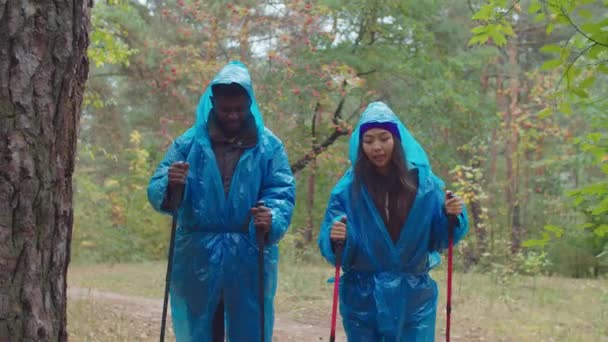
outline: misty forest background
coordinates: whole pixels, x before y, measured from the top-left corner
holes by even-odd
[[[347,1],[122,1],[111,0],[95,3],[89,55],[93,66],[87,85],[79,135],[77,169],[75,175],[75,223],[71,253],[75,262],[134,262],[166,258],[170,221],[148,206],[145,189],[149,178],[171,142],[193,123],[195,107],[208,82],[225,63],[236,58],[249,66],[266,125],[284,141],[297,179],[297,206],[289,233],[279,246],[284,257],[297,262],[318,262],[316,238],[330,190],[349,165],[347,154],[348,134],[369,101],[387,101],[429,153],[435,171],[467,201],[471,224],[469,236],[458,246],[457,267],[465,271],[560,275],[570,277],[596,277],[608,272],[608,142],[606,137],[608,100],[605,90],[608,70],[608,3],[595,1]]]

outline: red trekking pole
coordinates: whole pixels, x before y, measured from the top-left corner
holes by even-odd
[[[456,216],[452,215],[448,215],[448,259],[447,282],[447,294],[446,317],[446,342],[450,342],[450,334],[451,312],[451,306],[452,284],[453,262],[454,229],[456,222]],[[448,199],[454,198],[454,193],[448,192]]]
[[[339,289],[340,273],[342,258],[342,254],[344,245],[344,241],[339,240],[335,242],[335,270],[334,289],[332,311],[331,321],[330,342],[335,342],[336,328],[336,324],[338,301]],[[341,222],[346,224],[346,219],[342,217]]]

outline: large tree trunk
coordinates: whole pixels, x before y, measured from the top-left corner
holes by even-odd
[[[51,1],[0,0],[0,100],[0,341],[67,341],[66,322],[66,276],[69,260],[72,223],[72,175],[74,168],[77,128],[84,86],[88,73],[87,49],[91,1]]]

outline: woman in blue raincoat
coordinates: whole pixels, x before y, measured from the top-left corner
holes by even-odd
[[[330,263],[335,263],[334,241],[344,240],[343,259],[343,275],[340,288],[340,310],[348,341],[434,341],[438,289],[436,283],[429,275],[429,270],[439,263],[439,252],[448,246],[448,214],[457,215],[458,219],[454,237],[457,242],[466,234],[468,227],[467,217],[461,200],[457,197],[447,201],[442,181],[433,174],[425,152],[387,105],[377,101],[367,107],[350,139],[350,158],[352,165],[332,191],[318,241],[321,252]],[[340,222],[345,217],[346,224]]]
[[[265,127],[256,101],[250,76],[245,66],[238,62],[231,62],[218,73],[201,98],[196,113],[196,124],[175,140],[151,179],[148,189],[149,201],[156,210],[167,212],[172,185],[185,183],[185,190],[179,210],[170,290],[172,318],[177,341],[195,341],[200,342],[224,340],[224,321],[228,340],[235,342],[259,340],[260,324],[258,285],[259,278],[255,229],[263,226],[266,232],[264,275],[265,331],[266,341],[272,341],[273,301],[277,286],[278,242],[285,234],[291,219],[295,193],[294,180],[282,142]],[[252,209],[257,201],[262,201],[265,207]]]

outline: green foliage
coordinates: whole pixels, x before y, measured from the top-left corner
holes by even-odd
[[[601,263],[602,259],[598,257],[605,248],[605,246],[608,242],[608,238],[601,241],[597,239],[593,234],[587,231],[575,231],[567,233],[568,235],[561,239],[553,241],[546,248],[546,252],[549,258],[552,262],[550,269],[551,272],[561,274],[566,276],[579,278],[586,277],[595,277],[607,271],[607,267]]]
[[[95,4],[91,17],[90,45],[87,50],[87,54],[91,63],[93,69],[100,71],[113,66],[119,66],[128,67],[130,63],[130,58],[139,52],[127,44],[128,32],[119,24],[119,19],[125,21],[133,18],[135,14],[133,9],[129,2],[125,1],[102,1]],[[83,108],[92,108],[99,109],[112,102],[109,98],[104,100],[104,94],[95,87],[94,83],[89,82],[83,101]]]
[[[546,249],[561,240],[586,239],[592,242],[580,248],[592,254],[602,252],[607,237],[608,185],[606,181],[606,138],[605,133],[607,124],[605,96],[602,91],[605,87],[607,69],[604,64],[608,55],[608,21],[606,17],[608,6],[606,2],[560,0],[556,1],[530,0],[523,10],[521,1],[501,1],[491,0],[485,2],[472,17],[480,24],[473,29],[469,45],[479,45],[488,44],[500,47],[507,45],[509,36],[501,27],[510,27],[506,31],[518,33],[516,26],[525,19],[546,26],[547,43],[538,50],[547,57],[538,64],[539,70],[549,73],[558,72],[561,76],[554,84],[551,105],[540,110],[536,116],[541,120],[560,113],[569,116],[576,115],[584,120],[592,132],[579,135],[576,156],[568,163],[545,160],[542,165],[570,164],[574,168],[594,170],[583,179],[583,185],[564,192],[572,208],[579,213],[561,221],[559,225],[545,224],[542,230],[534,234],[540,237],[524,242],[525,247]],[[567,273],[573,275],[572,269],[563,269]],[[551,254],[549,258],[555,258],[556,254]],[[562,264],[562,258],[555,265]],[[603,246],[598,249],[592,246]],[[580,182],[577,175],[576,183]],[[563,212],[559,217],[565,217]]]
[[[602,114],[594,121],[599,132],[588,134],[579,141],[580,150],[592,157],[592,165],[598,169],[599,177],[591,183],[576,189],[567,191],[566,194],[573,206],[581,215],[578,224],[574,225],[578,231],[575,236],[583,236],[595,247],[591,250],[598,255],[603,251],[608,242],[608,184],[606,180],[608,175],[608,147],[606,130],[608,121]],[[548,244],[555,240],[563,237],[567,229],[552,225],[546,225],[541,239],[533,239],[525,242],[523,246],[532,248],[537,247],[546,248]]]
[[[523,242],[523,247],[531,248],[532,247],[544,247],[554,238],[561,238],[564,233],[564,228],[559,227],[552,225],[546,225],[543,227],[542,238],[540,239],[531,239]]]
[[[169,221],[156,212],[148,205],[145,187],[152,170],[148,152],[141,147],[141,135],[137,130],[131,133],[130,146],[124,150],[124,160],[106,154],[106,160],[114,164],[117,172],[100,180],[94,165],[95,155],[90,149],[82,149],[79,158],[79,165],[75,179],[75,220],[72,246],[75,259],[80,260],[117,262],[151,260],[162,258],[166,252]],[[126,168],[120,167],[121,163],[126,163]]]
[[[115,3],[102,1],[96,4],[91,18],[92,26],[90,37],[91,42],[88,51],[88,56],[94,66],[99,68],[109,64],[129,66],[129,57],[137,53],[137,50],[130,48],[122,37],[126,37],[129,33],[115,24],[113,18],[117,16],[128,16],[133,14],[133,8],[126,2]]]
[[[562,0],[554,1],[530,0],[528,7],[527,14],[534,17],[535,22],[544,23],[547,27],[547,35],[552,34],[556,27],[574,29],[575,34],[559,44],[546,44],[539,51],[551,55],[552,59],[545,61],[540,68],[545,71],[557,69],[562,71],[566,87],[564,95],[571,94],[581,99],[586,99],[590,96],[589,92],[596,83],[598,75],[607,75],[608,70],[605,66],[605,61],[608,56],[608,21],[604,15],[608,10],[608,3],[601,4],[590,1],[578,1]],[[495,0],[490,0],[478,10],[472,18],[480,21],[480,25],[472,30],[473,35],[469,41],[469,45],[481,45],[490,41],[499,47],[505,45],[509,36],[514,36],[513,26],[523,14],[521,8],[520,1],[510,1],[508,9],[504,5],[505,1]],[[563,84],[561,79],[556,88]]]
[[[585,222],[578,227],[584,229],[591,231],[598,238],[608,242],[608,138],[608,121],[605,114],[596,119],[598,132],[588,134],[580,143],[581,150],[591,155],[600,173],[600,180],[575,190],[569,191],[567,195],[573,199],[574,207],[581,211],[585,217]]]
[[[517,269],[519,273],[526,275],[530,275],[534,276],[543,274],[546,275],[549,271],[553,264],[548,257],[547,252],[537,252],[531,251],[525,254],[520,253],[515,257],[515,262],[518,266]]]

